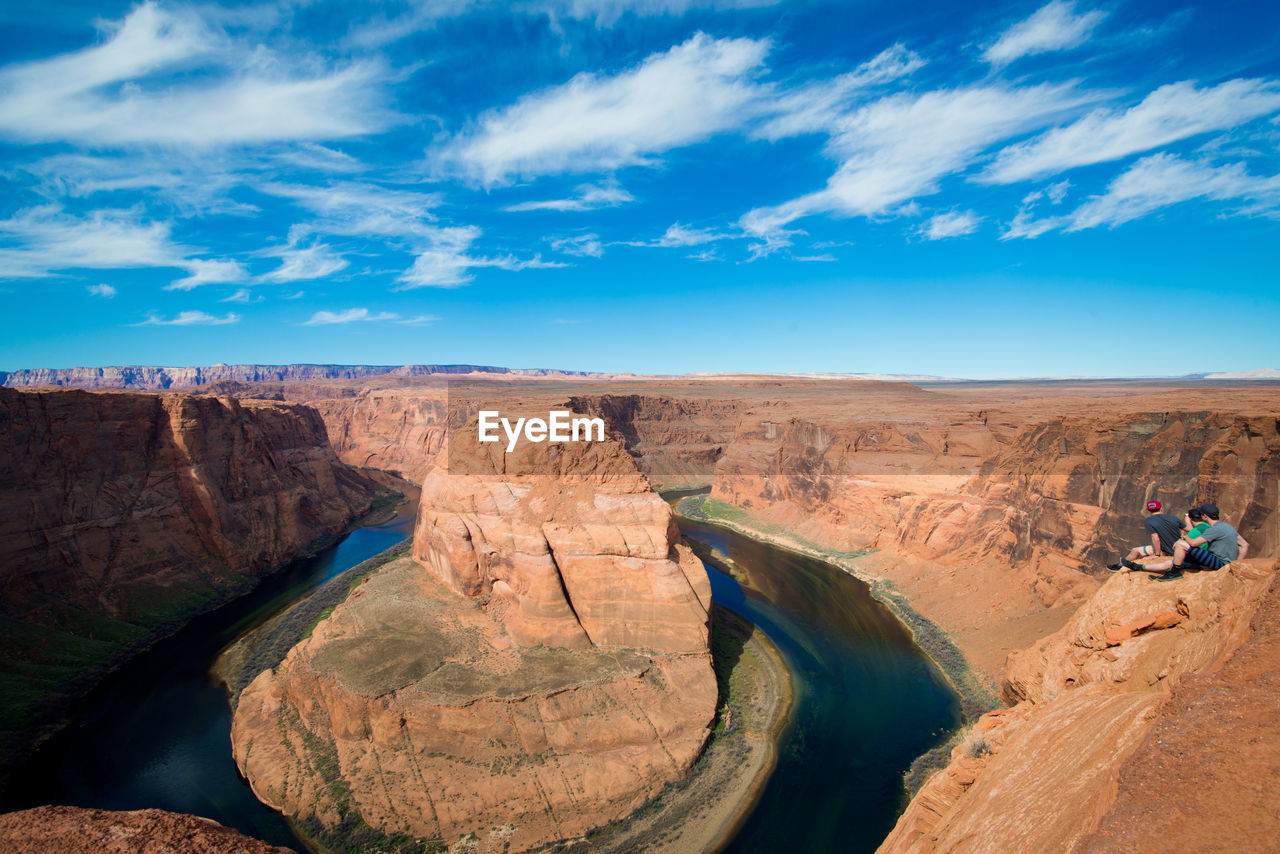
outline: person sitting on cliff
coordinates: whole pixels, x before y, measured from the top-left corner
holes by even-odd
[[[1162,513],[1163,505],[1159,500],[1150,500],[1144,505],[1148,515],[1142,524],[1150,539],[1150,544],[1133,547],[1127,556],[1117,563],[1109,564],[1106,568],[1114,573],[1123,567],[1134,568],[1142,568],[1136,561],[1143,557],[1158,557],[1168,554],[1173,554],[1175,546],[1183,534],[1183,527],[1179,519],[1171,514]]]
[[[1162,582],[1182,578],[1184,567],[1203,570],[1217,570],[1238,559],[1242,559],[1247,555],[1249,544],[1234,527],[1219,520],[1220,511],[1216,504],[1206,503],[1199,508],[1210,524],[1200,535],[1183,537],[1177,543],[1171,560],[1145,566],[1134,564],[1130,568],[1144,569],[1152,574],[1148,577]]]

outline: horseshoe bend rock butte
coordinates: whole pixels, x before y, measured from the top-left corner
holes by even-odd
[[[671,514],[620,446],[608,441],[564,446],[523,446],[510,456],[476,446],[465,450],[467,475],[441,457],[426,477],[413,552],[375,572],[291,651],[277,670],[261,673],[240,696],[231,732],[236,760],[260,798],[321,838],[342,838],[365,823],[383,834],[454,842],[464,837],[481,851],[522,850],[584,834],[592,828],[626,816],[690,769],[707,739],[718,695],[708,647],[709,582],[702,566],[678,541]]]

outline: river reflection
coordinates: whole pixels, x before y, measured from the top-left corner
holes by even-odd
[[[210,681],[209,670],[221,650],[243,631],[260,623],[349,568],[405,539],[412,531],[415,508],[407,506],[389,523],[356,529],[337,544],[275,573],[248,595],[200,617],[133,660],[111,676],[76,707],[73,725],[41,748],[13,778],[22,782],[9,790],[2,811],[51,803],[116,810],[156,808],[208,817],[270,843],[306,851],[282,817],[259,803],[239,775],[231,755],[229,706],[224,691]]]
[[[871,598],[867,585],[828,564],[717,528],[681,518],[681,531],[731,557],[749,575],[745,585],[709,567],[714,600],[760,626],[780,649],[790,665],[796,696],[792,722],[781,743],[778,765],[756,808],[727,850],[731,852],[873,852],[892,828],[906,801],[901,775],[916,757],[942,740],[961,720],[958,700],[892,613]]]

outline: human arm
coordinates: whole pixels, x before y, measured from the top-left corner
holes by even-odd
[[[1160,537],[1157,533],[1151,533],[1152,555],[1157,556],[1163,555]]]
[[[1238,555],[1238,559],[1243,559],[1246,557],[1250,547],[1248,542],[1243,537],[1238,535],[1237,537]]]

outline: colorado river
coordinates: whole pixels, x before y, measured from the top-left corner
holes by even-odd
[[[197,618],[176,634],[161,641],[106,679],[73,712],[73,724],[45,745],[16,773],[9,800],[0,812],[51,803],[116,810],[159,808],[211,818],[275,845],[306,851],[282,817],[259,803],[239,775],[231,756],[230,729],[231,712],[223,689],[212,682],[208,671],[222,649],[238,635],[263,621],[347,569],[411,536],[416,507],[406,505],[391,522],[355,529],[340,542],[309,558],[300,559],[264,580],[254,592]]]
[[[901,775],[915,758],[941,741],[960,723],[959,701],[895,616],[872,598],[866,585],[830,564],[765,544],[727,530],[680,518],[681,532],[729,556],[749,577],[743,584],[709,567],[714,601],[757,624],[779,648],[791,671],[795,698],[791,724],[780,743],[778,764],[757,805],[726,851],[730,852],[873,852],[892,828],[906,800]]]
[[[730,555],[750,578],[744,585],[711,569],[715,601],[758,624],[779,647],[793,673],[796,703],[775,771],[758,805],[728,850],[735,852],[775,851],[848,852],[873,850],[891,827],[904,801],[900,775],[913,758],[941,740],[959,721],[958,703],[897,620],[870,597],[865,586],[832,566],[713,527],[681,519],[682,531]],[[281,817],[259,804],[237,773],[230,751],[230,713],[224,692],[208,677],[213,661],[231,640],[343,571],[401,541],[412,532],[411,508],[387,524],[357,529],[338,544],[273,575],[246,597],[201,617],[118,670],[78,706],[73,725],[43,747],[19,774],[6,810],[48,803],[126,810],[154,807],[208,817],[268,842],[305,850]]]

